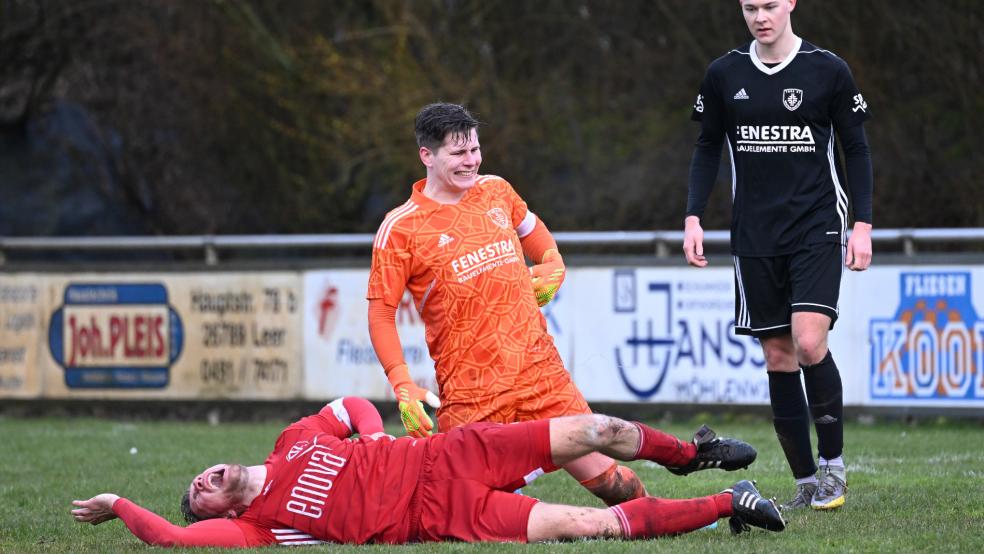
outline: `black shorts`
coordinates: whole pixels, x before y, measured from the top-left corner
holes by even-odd
[[[838,298],[843,265],[844,247],[838,243],[820,243],[808,246],[792,254],[772,257],[734,257],[735,269],[735,333],[762,338],[790,333],[792,312],[812,312],[821,313],[831,318],[831,330],[838,316]]]

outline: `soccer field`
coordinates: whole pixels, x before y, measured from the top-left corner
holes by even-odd
[[[654,551],[678,553],[791,552],[980,552],[984,546],[984,472],[980,461],[984,452],[984,426],[968,423],[926,421],[915,423],[849,424],[846,431],[849,492],[846,508],[830,513],[796,512],[787,516],[788,526],[783,534],[756,530],[734,538],[724,520],[717,527],[682,536],[641,542],[609,541],[530,545],[427,544],[412,547],[417,552],[597,552]],[[175,522],[180,522],[179,497],[194,474],[217,462],[261,463],[284,424],[278,423],[209,425],[197,423],[157,422],[129,423],[95,419],[0,419],[3,460],[0,470],[0,552],[104,552],[148,550],[118,520],[97,526],[75,524],[69,514],[71,500],[109,491],[129,498]],[[747,470],[730,473],[711,470],[680,478],[649,462],[631,462],[653,495],[668,497],[687,497],[716,493],[742,478],[756,479],[763,494],[785,498],[794,491],[770,424],[758,418],[707,419],[721,434],[742,438],[759,448],[758,461]],[[562,472],[543,477],[524,491],[545,501],[599,506],[598,502]],[[345,547],[331,546],[307,547],[314,551],[395,551],[387,546]],[[661,426],[679,436],[690,436],[700,420]]]

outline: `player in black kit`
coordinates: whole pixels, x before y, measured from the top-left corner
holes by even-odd
[[[731,239],[736,288],[735,333],[758,337],[763,347],[768,372],[774,427],[797,484],[796,494],[784,508],[836,509],[845,503],[846,473],[843,458],[843,407],[841,378],[827,346],[827,335],[838,316],[838,294],[843,265],[854,271],[864,271],[871,261],[872,175],[870,155],[862,123],[871,115],[846,63],[834,54],[795,36],[789,19],[797,0],[740,0],[741,10],[754,40],[725,54],[709,65],[691,116],[702,125],[690,168],[689,192],[683,249],[689,265],[706,267],[700,221],[719,169],[722,143],[727,144],[731,160],[733,197]],[[855,223],[845,245],[848,226],[848,195],[834,141],[835,134],[841,144]],[[811,418],[817,434],[820,468],[814,463],[810,435]],[[801,367],[806,393],[800,380]]]

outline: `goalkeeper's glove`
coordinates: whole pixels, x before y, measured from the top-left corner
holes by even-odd
[[[433,427],[433,422],[424,409],[422,400],[435,409],[440,407],[440,402],[437,396],[432,392],[414,384],[409,374],[409,370],[407,364],[399,364],[386,373],[394,392],[397,399],[401,420],[409,436],[417,438],[423,438],[431,434]]]
[[[548,249],[544,254],[540,264],[531,267],[531,271],[534,294],[540,307],[544,306],[554,298],[565,277],[566,269],[561,256],[557,249]]]

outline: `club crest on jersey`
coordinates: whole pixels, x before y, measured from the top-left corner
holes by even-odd
[[[296,442],[290,449],[286,457],[286,461],[291,461],[304,451],[309,446],[309,442],[305,440]]]
[[[487,214],[491,221],[501,228],[505,229],[509,229],[509,219],[505,212],[501,208],[495,207],[488,211]]]
[[[782,104],[790,111],[795,111],[802,103],[804,95],[802,89],[787,88],[783,91]]]

